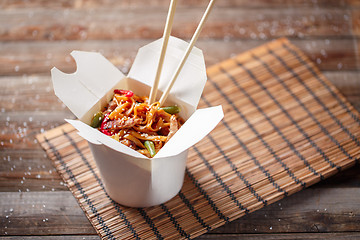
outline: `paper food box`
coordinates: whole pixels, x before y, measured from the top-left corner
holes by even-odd
[[[188,149],[202,139],[220,122],[223,117],[222,106],[196,110],[201,95],[207,79],[204,58],[201,50],[194,47],[171,91],[164,106],[175,104],[181,108],[180,116],[187,121],[153,158],[149,158],[126,146],[88,125],[94,114],[103,109],[113,97],[114,89],[127,89],[140,96],[148,96],[154,80],[161,50],[162,38],[139,49],[139,50],[129,73],[127,77],[99,53],[91,52],[75,51],[71,53],[77,64],[76,73],[66,74],[54,67],[51,71],[52,79],[55,93],[61,100],[76,116],[80,120],[66,120],[77,129],[80,136],[87,140],[98,168],[106,191],[111,198],[122,205],[133,207],[145,207],[157,205],[165,202],[175,196],[181,189],[184,178]],[[188,43],[174,37],[170,37],[159,85],[158,100],[180,61]]]

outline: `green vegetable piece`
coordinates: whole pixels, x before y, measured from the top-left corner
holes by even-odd
[[[161,109],[162,109],[166,112],[170,114],[175,114],[180,112],[180,108],[177,106],[170,106],[166,107],[162,107]]]
[[[146,148],[149,152],[151,157],[154,157],[156,153],[154,143],[151,141],[146,140],[144,143],[144,144]]]
[[[97,112],[99,113],[94,114],[93,118],[92,118],[90,126],[94,128],[96,128],[100,127],[101,124],[104,118],[104,116],[102,112]]]

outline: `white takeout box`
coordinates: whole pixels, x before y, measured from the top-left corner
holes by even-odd
[[[88,125],[93,115],[104,108],[112,98],[114,89],[126,89],[131,90],[138,95],[148,95],[154,80],[161,49],[162,39],[159,39],[139,49],[139,50],[129,73],[127,77],[99,53],[91,52],[74,51],[70,54],[75,58],[77,66],[76,73],[66,74],[53,67],[51,71],[52,79],[55,93],[62,101],[80,120],[66,120],[77,129],[80,136],[87,140],[99,170],[105,189],[110,197],[120,204],[132,207],[145,207],[157,205],[165,202],[175,196],[180,190],[183,183],[188,149],[202,139],[220,122],[223,117],[222,106],[196,110],[201,95],[207,79],[204,58],[201,50],[194,47],[191,53],[171,91],[165,106],[176,104],[182,109],[180,115],[187,121],[153,158],[149,158],[122,144]],[[188,44],[184,41],[174,37],[170,37],[160,80],[158,99],[175,70]]]

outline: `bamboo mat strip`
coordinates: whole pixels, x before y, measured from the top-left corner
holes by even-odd
[[[200,102],[200,108],[222,104],[226,116],[216,129],[195,146],[190,149],[184,184],[179,194],[171,200],[158,206],[147,208],[130,208],[122,206],[113,201],[106,193],[94,161],[87,144],[70,125],[66,124],[37,136],[40,143],[65,181],[99,235],[104,239],[191,239],[303,189],[359,162],[360,150],[360,115],[304,54],[286,39],[279,39],[244,53],[208,68],[208,81]]]

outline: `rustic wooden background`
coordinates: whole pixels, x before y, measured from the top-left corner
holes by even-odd
[[[128,71],[139,47],[161,37],[169,2],[162,0],[127,0],[123,1],[109,0],[100,1],[94,0],[0,0],[0,211],[0,239],[100,239],[35,139],[36,134],[63,124],[65,118],[74,117],[54,95],[50,79],[50,70],[54,65],[66,72],[74,72],[75,64],[69,54],[72,50],[94,50],[102,53],[124,72]],[[360,112],[360,1],[354,0],[218,0],[197,44],[204,52],[208,66],[276,38],[285,36],[306,53]],[[312,187],[202,236],[197,239],[360,239],[360,167],[356,166]],[[207,4],[205,0],[179,0],[172,35],[185,39],[190,38]]]

